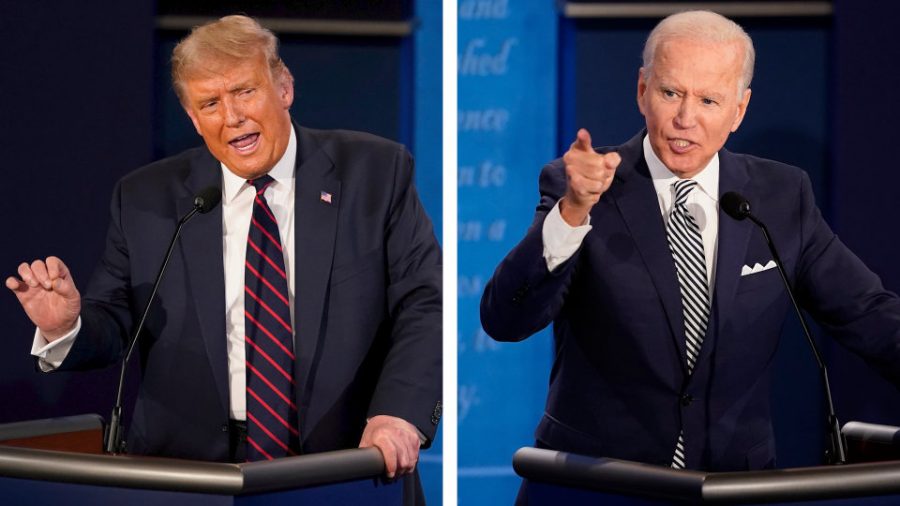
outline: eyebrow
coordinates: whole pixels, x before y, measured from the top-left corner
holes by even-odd
[[[720,102],[725,99],[727,95],[722,94],[717,92],[707,92],[701,91],[697,93],[697,95],[704,98],[708,98]]]
[[[202,105],[208,102],[218,99],[218,95],[214,94],[209,94],[211,95],[204,95],[197,98],[194,102],[198,105]]]
[[[673,83],[667,82],[660,80],[658,87],[658,89],[663,90],[674,90],[678,91],[683,90],[678,86],[674,85]]]
[[[252,79],[249,79],[234,85],[228,88],[227,90],[230,94],[237,91],[256,87],[257,85],[256,81]]]
[[[234,93],[241,90],[256,87],[257,85],[255,81],[251,79],[239,83],[229,87],[226,90],[227,93]],[[219,98],[218,92],[213,92],[207,95],[201,95],[195,102],[200,105]]]
[[[704,98],[708,98],[720,102],[725,99],[727,95],[718,92],[714,92],[703,90],[692,92],[692,96],[698,96]],[[672,90],[681,93],[685,92],[683,88],[668,82],[660,82],[659,87],[660,90]]]

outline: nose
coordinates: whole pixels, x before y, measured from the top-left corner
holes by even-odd
[[[230,127],[238,127],[245,121],[245,117],[242,108],[237,101],[229,99],[223,100],[223,109],[226,125]]]
[[[676,115],[674,119],[674,123],[677,128],[688,129],[696,125],[696,104],[692,103],[689,97],[684,97],[680,104]]]

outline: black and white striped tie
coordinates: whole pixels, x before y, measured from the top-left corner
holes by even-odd
[[[688,372],[691,373],[696,362],[707,328],[710,309],[709,290],[703,244],[698,224],[686,207],[687,196],[697,187],[697,182],[689,179],[682,179],[674,183],[675,196],[667,227],[667,234],[680,286],[686,342],[686,353]],[[679,434],[675,449],[671,467],[680,469],[685,467],[685,444],[682,430]]]

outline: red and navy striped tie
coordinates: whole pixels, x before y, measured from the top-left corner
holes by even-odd
[[[245,327],[248,443],[247,461],[271,459],[295,454],[299,434],[297,430],[297,410],[294,400],[294,380],[293,375],[294,351],[287,278],[277,222],[264,196],[265,190],[274,180],[271,176],[266,175],[248,182],[256,189],[248,238],[245,265]]]

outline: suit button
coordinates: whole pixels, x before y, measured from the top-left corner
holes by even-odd
[[[520,306],[522,303],[530,288],[530,287],[527,283],[518,289],[517,289],[512,298],[512,303],[515,305]]]
[[[221,426],[221,431],[224,432],[228,432],[229,428],[228,424],[226,423]]]
[[[687,394],[686,394],[681,397],[681,404],[686,407],[688,406],[692,403],[694,399],[691,395]]]

